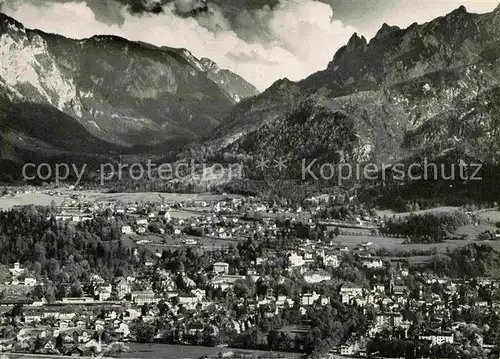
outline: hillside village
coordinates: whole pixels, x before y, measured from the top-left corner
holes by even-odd
[[[432,3],[426,0],[0,0],[0,359],[95,359],[500,359],[500,5],[491,1],[449,0]]]
[[[485,267],[497,258],[489,247],[473,243],[450,252],[448,262],[434,251],[422,249],[420,253],[392,254],[386,249],[375,247],[374,242],[382,240],[383,218],[370,216],[365,210],[351,211],[344,219],[325,219],[320,215],[329,202],[308,199],[302,206],[270,205],[254,198],[224,198],[212,201],[194,200],[165,203],[161,201],[144,203],[92,202],[75,192],[60,203],[37,209],[21,206],[12,209],[11,213],[45,213],[40,220],[67,233],[89,231],[99,233],[102,241],[118,242],[119,248],[134,264],[133,270],[118,269],[109,277],[92,268],[88,272],[68,275],[62,271],[55,277],[34,262],[11,263],[0,302],[3,329],[0,350],[4,352],[44,353],[58,355],[115,355],[126,350],[129,342],[153,342],[309,353],[312,358],[387,356],[397,350],[400,356],[459,355],[465,351],[487,356],[497,353],[500,330],[500,281],[489,277]],[[335,238],[364,229],[369,235],[357,245],[342,246]],[[416,256],[428,256],[422,263],[410,260]],[[338,206],[351,208],[342,198]],[[9,293],[25,293],[20,298]],[[467,267],[456,266],[468,262]]]

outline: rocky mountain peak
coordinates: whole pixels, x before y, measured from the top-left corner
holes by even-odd
[[[273,94],[276,92],[290,91],[296,88],[297,88],[297,84],[294,82],[285,77],[274,82],[264,93],[268,93]]]
[[[388,37],[394,33],[401,30],[402,29],[397,26],[391,26],[386,23],[384,23],[380,29],[379,29],[374,37],[375,40],[382,40]]]
[[[349,40],[347,44],[339,49],[334,56],[334,60],[329,63],[328,68],[335,68],[340,63],[348,63],[360,57],[362,53],[366,50],[368,46],[368,42],[364,36],[360,36],[356,33],[354,33]]]
[[[115,36],[102,35],[80,40],[75,40],[37,30],[27,29],[19,22],[0,12],[0,103],[0,125],[42,140],[44,144],[53,144],[59,150],[60,143],[50,133],[51,128],[63,124],[80,128],[80,138],[96,137],[101,141],[121,146],[148,145],[155,146],[169,140],[186,141],[205,135],[219,123],[231,110],[234,103],[257,94],[257,90],[242,78],[228,70],[213,71],[219,67],[212,61],[205,59],[203,64],[186,49],[160,47]],[[3,134],[9,132],[0,130],[0,142]],[[42,137],[42,129],[49,129]],[[45,120],[33,122],[33,118]],[[28,124],[33,125],[28,132]]]
[[[461,5],[461,6],[451,12],[450,13],[443,17],[447,22],[449,24],[459,24],[464,20],[470,19],[471,18],[473,14],[468,12],[465,6]],[[439,18],[434,21],[438,21],[441,19]]]
[[[279,79],[271,86],[275,87],[279,87],[282,88],[287,86],[293,84],[293,82],[287,78],[285,77],[280,79]]]
[[[23,24],[5,14],[0,12],[0,35],[4,33],[8,32],[9,28],[10,30],[19,31],[24,31],[24,27]]]
[[[364,37],[354,33],[346,45],[339,49],[326,69],[318,72],[295,84],[285,79],[278,81],[262,94],[236,107],[228,119],[229,126],[222,124],[217,135],[230,139],[222,143],[225,152],[236,154],[249,154],[268,157],[287,155],[291,158],[318,157],[340,150],[345,158],[386,162],[421,156],[442,158],[455,151],[466,151],[467,155],[500,163],[498,135],[500,128],[497,120],[499,115],[500,83],[498,76],[500,64],[499,38],[500,34],[500,6],[491,14],[471,14],[462,6],[450,13],[423,24],[416,23],[405,29],[384,24],[368,45]],[[323,145],[328,142],[332,145],[327,150]],[[312,101],[316,96],[321,96],[321,101]],[[252,126],[245,127],[250,117]],[[312,105],[295,106],[300,103]],[[300,91],[294,92],[295,85]]]
[[[200,59],[200,63],[209,71],[216,73],[220,71],[220,68],[215,62],[208,58],[204,57]]]
[[[457,14],[455,15],[467,13],[467,10],[465,6],[463,5],[460,6],[456,9],[454,11],[453,10],[451,14]]]
[[[257,89],[238,75],[226,69],[222,69],[215,62],[208,58],[201,58],[198,63],[201,70],[207,73],[207,77],[219,85],[219,86],[226,94],[230,98],[236,103],[245,98],[254,96],[259,93]]]
[[[352,50],[361,50],[361,51],[365,49],[367,45],[367,41],[365,37],[363,36],[360,37],[357,33],[354,33],[349,40],[347,44],[347,49]]]
[[[493,15],[496,16],[500,15],[500,1],[499,3],[492,12]]]

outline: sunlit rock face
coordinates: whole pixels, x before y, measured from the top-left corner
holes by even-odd
[[[106,141],[126,146],[138,144],[153,144],[172,139],[193,139],[209,133],[227,115],[234,104],[242,99],[258,94],[255,88],[240,77],[226,70],[221,70],[210,60],[199,61],[186,49],[159,48],[146,44],[131,42],[114,36],[98,36],[83,40],[73,40],[39,31],[26,29],[22,24],[5,15],[0,14],[0,94],[4,103],[29,103],[51,106],[74,119],[93,135]],[[34,114],[30,121],[39,121]]]

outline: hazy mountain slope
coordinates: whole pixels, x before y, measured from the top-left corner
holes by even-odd
[[[230,114],[220,126],[214,130],[207,145],[217,148],[223,148],[231,144],[269,122],[277,119],[288,111],[292,110],[303,97],[300,87],[296,84],[287,79],[283,79],[276,82],[268,89],[258,96],[244,100],[234,107]]]
[[[208,69],[185,49],[158,48],[151,45],[132,42],[113,36],[98,36],[83,40],[73,40],[35,30],[25,29],[23,25],[4,14],[0,14],[0,96],[13,103],[33,103],[53,107],[76,120],[92,135],[106,141],[124,145],[147,144],[157,144],[169,139],[192,139],[205,134],[218,125],[219,121],[227,115],[236,101],[255,94],[255,89],[240,77],[227,71],[215,73],[212,66]],[[32,118],[42,127],[46,125],[40,119]]]
[[[254,86],[247,82],[238,75],[228,70],[222,69],[213,61],[207,58],[201,58],[200,62],[202,66],[208,74],[208,78],[214,82],[231,98],[236,102],[242,101],[242,99],[255,96],[259,94],[258,90]]]

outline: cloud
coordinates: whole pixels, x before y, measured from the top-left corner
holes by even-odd
[[[174,1],[175,7],[177,12],[183,14],[190,14],[194,13],[198,11],[202,11],[207,9],[207,4],[205,0],[176,0]]]
[[[33,0],[20,0],[16,3],[9,0],[3,11],[20,21],[30,28],[36,28],[74,38],[84,38],[99,34],[110,34],[124,37],[134,41],[144,41],[155,45],[187,48],[197,57],[207,57],[215,61],[223,68],[227,68],[242,76],[262,91],[279,78],[287,77],[292,80],[299,80],[314,72],[325,68],[337,49],[344,44],[357,29],[332,19],[333,14],[330,6],[321,2],[309,0],[283,0],[272,7],[265,1],[259,9],[243,9],[230,19],[227,12],[215,3],[206,3],[201,0],[120,0],[123,4],[118,7],[114,5],[107,9],[121,20],[115,23],[105,22],[97,17],[90,1],[63,1],[50,3]],[[139,14],[129,10],[132,3],[140,4],[148,10],[161,5],[161,13],[153,10]],[[206,9],[193,16],[179,16],[179,13],[190,13],[206,5]]]
[[[279,62],[273,61],[268,60],[262,57],[254,51],[250,52],[252,53],[242,53],[236,54],[230,53],[227,55],[229,59],[237,63],[239,63],[243,64],[248,63],[255,64],[261,66],[261,65],[272,66],[279,66],[280,64]]]

